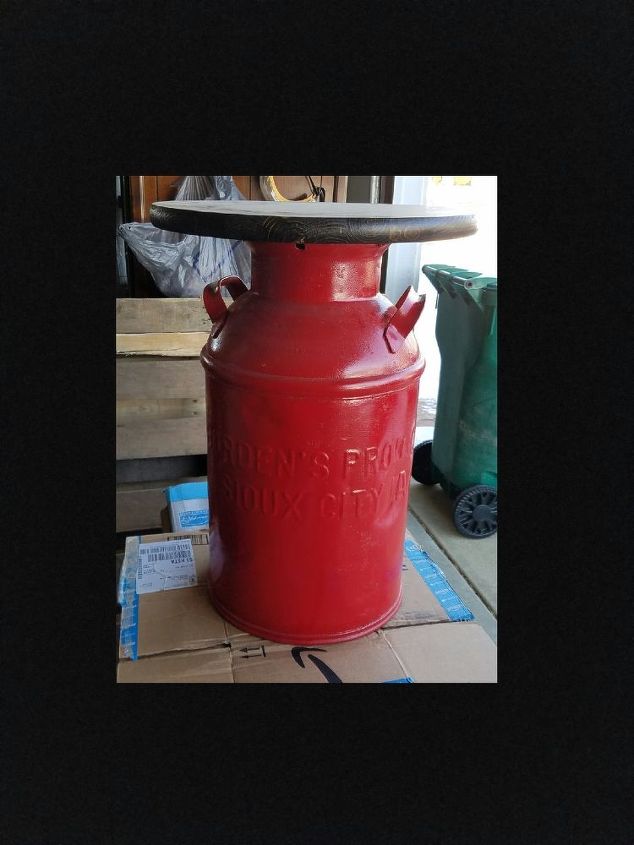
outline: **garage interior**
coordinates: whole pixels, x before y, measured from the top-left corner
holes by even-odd
[[[121,236],[119,227],[132,223],[149,224],[152,203],[174,200],[184,176],[116,176],[117,427],[117,478],[116,573],[119,597],[127,540],[173,532],[165,491],[168,487],[207,480],[206,410],[202,371],[196,376],[200,349],[210,330],[198,298],[183,299],[185,309],[161,323],[174,298],[161,291],[151,273]],[[496,277],[496,177],[232,176],[232,181],[244,200],[277,202],[262,191],[263,179],[269,179],[282,200],[302,203],[314,193],[316,203],[412,204],[430,208],[441,206],[475,206],[479,231],[470,237],[426,243],[393,243],[386,252],[381,269],[381,292],[394,303],[407,285],[413,285],[418,294],[426,293],[426,305],[414,332],[427,366],[420,381],[416,420],[415,445],[434,439],[440,371],[440,356],[434,332],[438,296],[421,270],[424,264],[443,264]],[[449,586],[493,643],[497,645],[497,534],[473,540],[456,532],[447,495],[438,484],[427,486],[410,479],[407,507],[407,532],[440,570]],[[155,348],[158,336],[173,340],[171,348]],[[118,647],[121,636],[121,604],[117,608]],[[175,381],[168,371],[181,373]]]

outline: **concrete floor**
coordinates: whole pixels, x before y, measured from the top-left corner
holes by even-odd
[[[454,527],[451,515],[451,502],[439,485],[427,487],[416,482],[412,479],[410,483],[408,527],[418,543],[443,570],[450,584],[474,614],[476,619],[495,641],[497,641],[497,535],[482,539],[472,540],[460,535]],[[416,432],[416,443],[433,438],[433,426],[418,426]]]

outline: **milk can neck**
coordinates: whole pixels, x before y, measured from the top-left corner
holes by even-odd
[[[252,257],[251,276],[251,289],[264,297],[303,302],[321,302],[374,297],[379,291],[382,256],[388,244],[311,244],[248,242]]]

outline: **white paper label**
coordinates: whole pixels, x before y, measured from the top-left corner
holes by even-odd
[[[136,593],[140,594],[195,585],[197,581],[192,543],[189,538],[171,541],[144,543],[139,544],[138,567],[136,577]]]

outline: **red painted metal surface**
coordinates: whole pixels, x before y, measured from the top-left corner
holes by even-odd
[[[388,245],[330,244],[288,244],[252,242],[252,284],[248,291],[235,276],[207,288],[203,298],[214,325],[200,357],[206,372],[210,506],[212,513],[209,580],[211,599],[221,615],[242,630],[279,642],[307,645],[349,640],[376,630],[394,614],[400,603],[402,548],[404,538],[419,380],[424,367],[412,329],[424,302],[408,288],[395,306],[378,291],[382,255]],[[220,293],[224,286],[235,300],[227,310]]]

